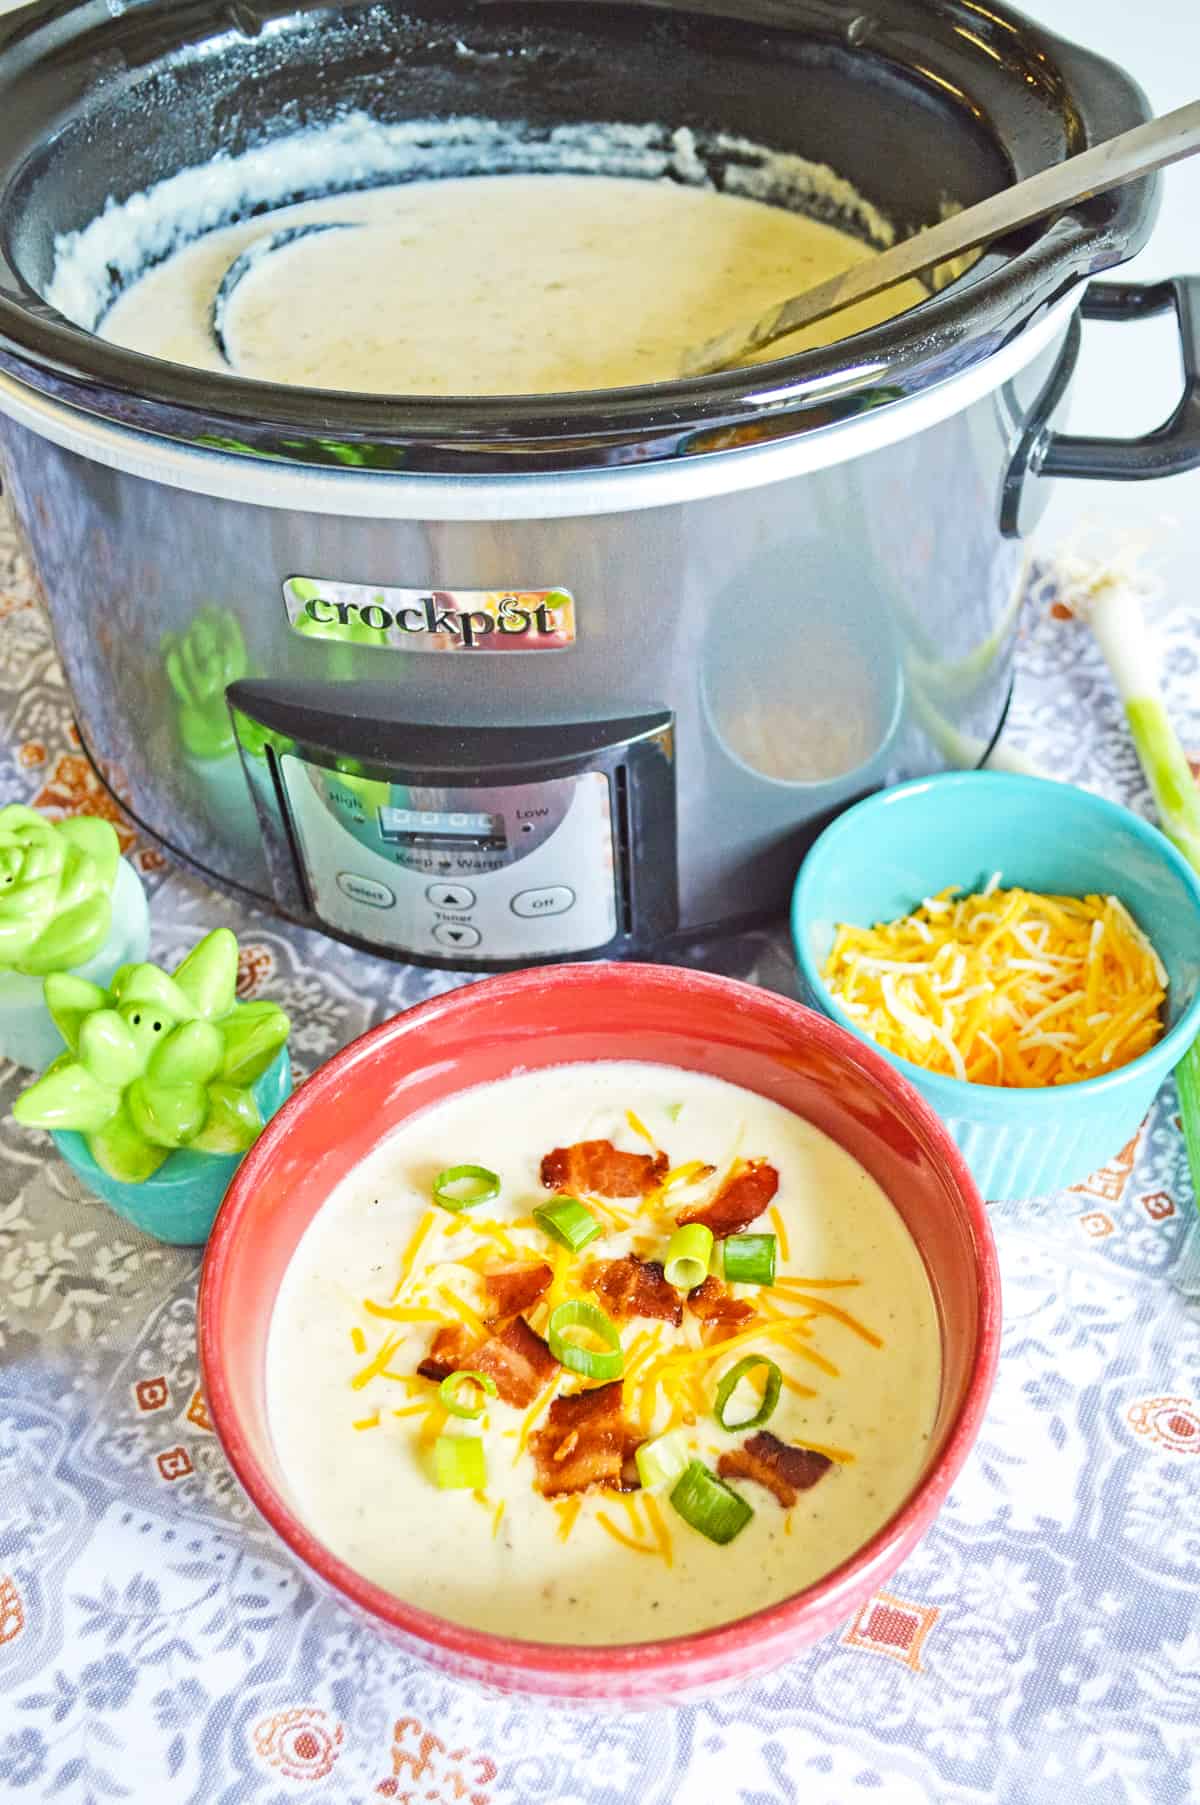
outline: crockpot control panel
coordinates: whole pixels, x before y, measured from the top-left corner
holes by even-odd
[[[359,939],[378,940],[428,958],[456,956],[506,961],[588,951],[608,945],[618,930],[612,814],[607,776],[597,771],[536,783],[478,790],[360,781],[285,754],[281,772],[315,912],[325,923]]]
[[[670,714],[517,728],[416,726],[361,712],[367,696],[355,685],[353,718],[336,708],[338,687],[245,682],[229,692],[243,757],[269,848],[291,856],[271,859],[279,899],[343,938],[425,963],[487,968],[650,946],[676,926],[673,738]]]

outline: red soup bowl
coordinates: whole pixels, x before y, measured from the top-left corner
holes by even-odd
[[[776,1665],[842,1624],[893,1572],[932,1523],[979,1430],[994,1375],[999,1339],[1000,1289],[995,1250],[983,1204],[955,1145],[932,1111],[884,1058],[828,1020],[790,1000],[733,980],[685,969],[625,964],[584,964],[532,970],[478,982],[423,1003],[361,1037],[319,1070],[276,1114],[233,1179],[208,1245],[199,1301],[199,1341],[204,1388],[211,1420],[237,1476],[261,1514],[312,1572],[407,1651],[458,1677],[500,1690],[599,1704],[646,1705],[688,1698]],[[923,1472],[904,1504],[864,1547],[818,1582],[744,1618],[670,1640],[618,1646],[545,1644],[486,1633],[442,1619],[369,1582],[324,1547],[294,1512],[272,1442],[265,1401],[265,1356],[270,1317],[285,1270],[308,1224],[343,1176],[407,1117],[467,1087],[564,1062],[625,1059],[659,1062],[717,1076],[781,1103],[832,1137],[872,1174],[898,1209],[925,1261],[940,1319],[943,1371],[940,1405]]]

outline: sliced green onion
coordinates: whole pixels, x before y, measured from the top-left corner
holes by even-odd
[[[502,1182],[496,1173],[481,1166],[465,1164],[444,1169],[435,1179],[433,1187],[433,1201],[446,1210],[454,1214],[498,1197]]]
[[[713,1542],[723,1545],[733,1540],[753,1517],[753,1510],[743,1497],[717,1477],[700,1461],[692,1459],[670,1493],[670,1502],[687,1523]]]
[[[725,1373],[718,1386],[714,1406],[714,1415],[723,1430],[732,1431],[758,1427],[766,1423],[774,1412],[781,1394],[782,1376],[778,1365],[761,1354],[750,1354],[739,1361]],[[759,1366],[767,1368],[767,1382],[759,1408],[753,1416],[732,1422],[726,1421],[725,1410],[737,1385]]]
[[[470,1420],[479,1419],[485,1408],[485,1399],[482,1395],[473,1403],[465,1402],[457,1396],[458,1389],[465,1385],[473,1386],[486,1396],[495,1397],[498,1391],[494,1380],[486,1374],[472,1370],[458,1370],[447,1376],[439,1385],[439,1399],[443,1407],[454,1416]]]
[[[665,1113],[670,1120],[677,1121],[684,1106],[682,1102],[677,1102],[666,1106]]]
[[[777,1240],[775,1234],[748,1234],[728,1237],[723,1243],[723,1276],[727,1282],[764,1286],[772,1285],[775,1279]]]
[[[713,1246],[712,1230],[700,1223],[693,1223],[676,1229],[670,1238],[664,1260],[664,1274],[668,1283],[677,1290],[689,1291],[702,1284],[708,1273],[708,1265]]]
[[[674,1481],[684,1472],[689,1460],[686,1435],[682,1430],[674,1430],[639,1445],[635,1453],[638,1476],[643,1489],[652,1490]]]
[[[533,1220],[549,1236],[574,1252],[578,1252],[601,1233],[601,1225],[594,1215],[576,1198],[561,1195],[549,1203],[533,1209]]]
[[[574,1299],[559,1304],[550,1315],[547,1333],[549,1346],[555,1358],[565,1367],[586,1377],[609,1381],[620,1377],[623,1369],[623,1356],[618,1329],[602,1310],[586,1300]],[[604,1351],[589,1348],[567,1338],[567,1330],[583,1329],[607,1345]]]
[[[481,1490],[486,1486],[486,1459],[482,1440],[476,1435],[440,1435],[435,1442],[433,1449],[433,1466],[435,1483],[439,1489],[456,1489]]]

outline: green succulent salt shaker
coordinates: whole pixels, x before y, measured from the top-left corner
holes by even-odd
[[[61,1038],[44,999],[46,975],[68,973],[97,984],[107,983],[122,965],[145,958],[149,943],[148,905],[136,871],[121,857],[117,833],[109,821],[88,816],[53,821],[22,804],[0,806],[0,1053],[18,1065],[41,1071],[61,1052]]]
[[[261,847],[257,816],[244,776],[226,693],[231,684],[249,675],[251,668],[243,633],[236,615],[230,609],[212,605],[200,609],[183,632],[164,635],[160,648],[164,672],[173,695],[179,760],[190,775],[190,785],[210,823],[227,837],[232,836],[248,851]]]
[[[194,1246],[205,1241],[226,1189],[242,1157],[291,1090],[287,1016],[273,1002],[237,1002],[238,944],[230,930],[218,928],[200,942],[171,975],[152,963],[128,964],[115,973],[108,989],[72,975],[53,975],[46,980],[46,1000],[66,1049],[14,1104],[13,1114],[21,1124],[50,1130],[56,1146],[84,1184],[115,1211],[158,1240]]]

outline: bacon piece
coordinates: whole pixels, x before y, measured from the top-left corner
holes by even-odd
[[[550,1405],[545,1425],[530,1437],[529,1445],[537,1464],[535,1487],[543,1496],[552,1497],[587,1490],[595,1484],[616,1489],[633,1489],[626,1481],[623,1470],[637,1441],[623,1418],[623,1382],[619,1380],[556,1398]]]
[[[620,1151],[607,1139],[586,1141],[555,1149],[542,1158],[540,1175],[542,1184],[549,1189],[573,1195],[590,1193],[603,1197],[621,1197],[644,1196],[662,1182],[669,1165],[667,1155],[661,1150],[652,1155]]]
[[[768,1208],[778,1189],[779,1175],[776,1169],[764,1159],[753,1161],[726,1181],[714,1199],[706,1205],[686,1210],[676,1218],[678,1226],[699,1222],[709,1228],[717,1239],[742,1232]]]
[[[474,1370],[493,1378],[501,1400],[522,1409],[530,1405],[560,1368],[546,1343],[520,1315],[512,1317],[503,1330],[478,1343],[460,1324],[437,1330],[428,1355],[416,1369],[422,1376],[441,1381],[455,1371]]]
[[[505,1267],[484,1274],[484,1284],[495,1306],[495,1314],[500,1317],[512,1315],[530,1308],[551,1284],[553,1276],[552,1268],[546,1263],[534,1265],[521,1265]]]
[[[513,1318],[500,1333],[490,1336],[472,1357],[470,1365],[494,1380],[499,1398],[519,1408],[527,1408],[561,1369],[546,1343],[519,1314]]]
[[[473,1365],[472,1355],[477,1344],[464,1325],[456,1324],[438,1329],[433,1339],[427,1356],[418,1366],[417,1371],[422,1376],[440,1382],[455,1371]]]
[[[827,1456],[802,1446],[784,1443],[767,1430],[761,1430],[746,1439],[739,1447],[722,1454],[718,1462],[718,1474],[722,1477],[737,1477],[751,1480],[769,1489],[784,1508],[791,1508],[800,1492],[808,1490],[820,1480],[833,1463]]]
[[[704,1322],[735,1325],[746,1322],[757,1314],[752,1302],[735,1299],[721,1280],[710,1275],[688,1294],[688,1307],[697,1318]]]
[[[666,1281],[662,1263],[643,1260],[631,1254],[623,1258],[592,1263],[584,1270],[583,1281],[602,1301],[610,1315],[619,1320],[634,1317],[656,1318],[678,1326],[682,1320],[682,1306],[678,1292]]]

